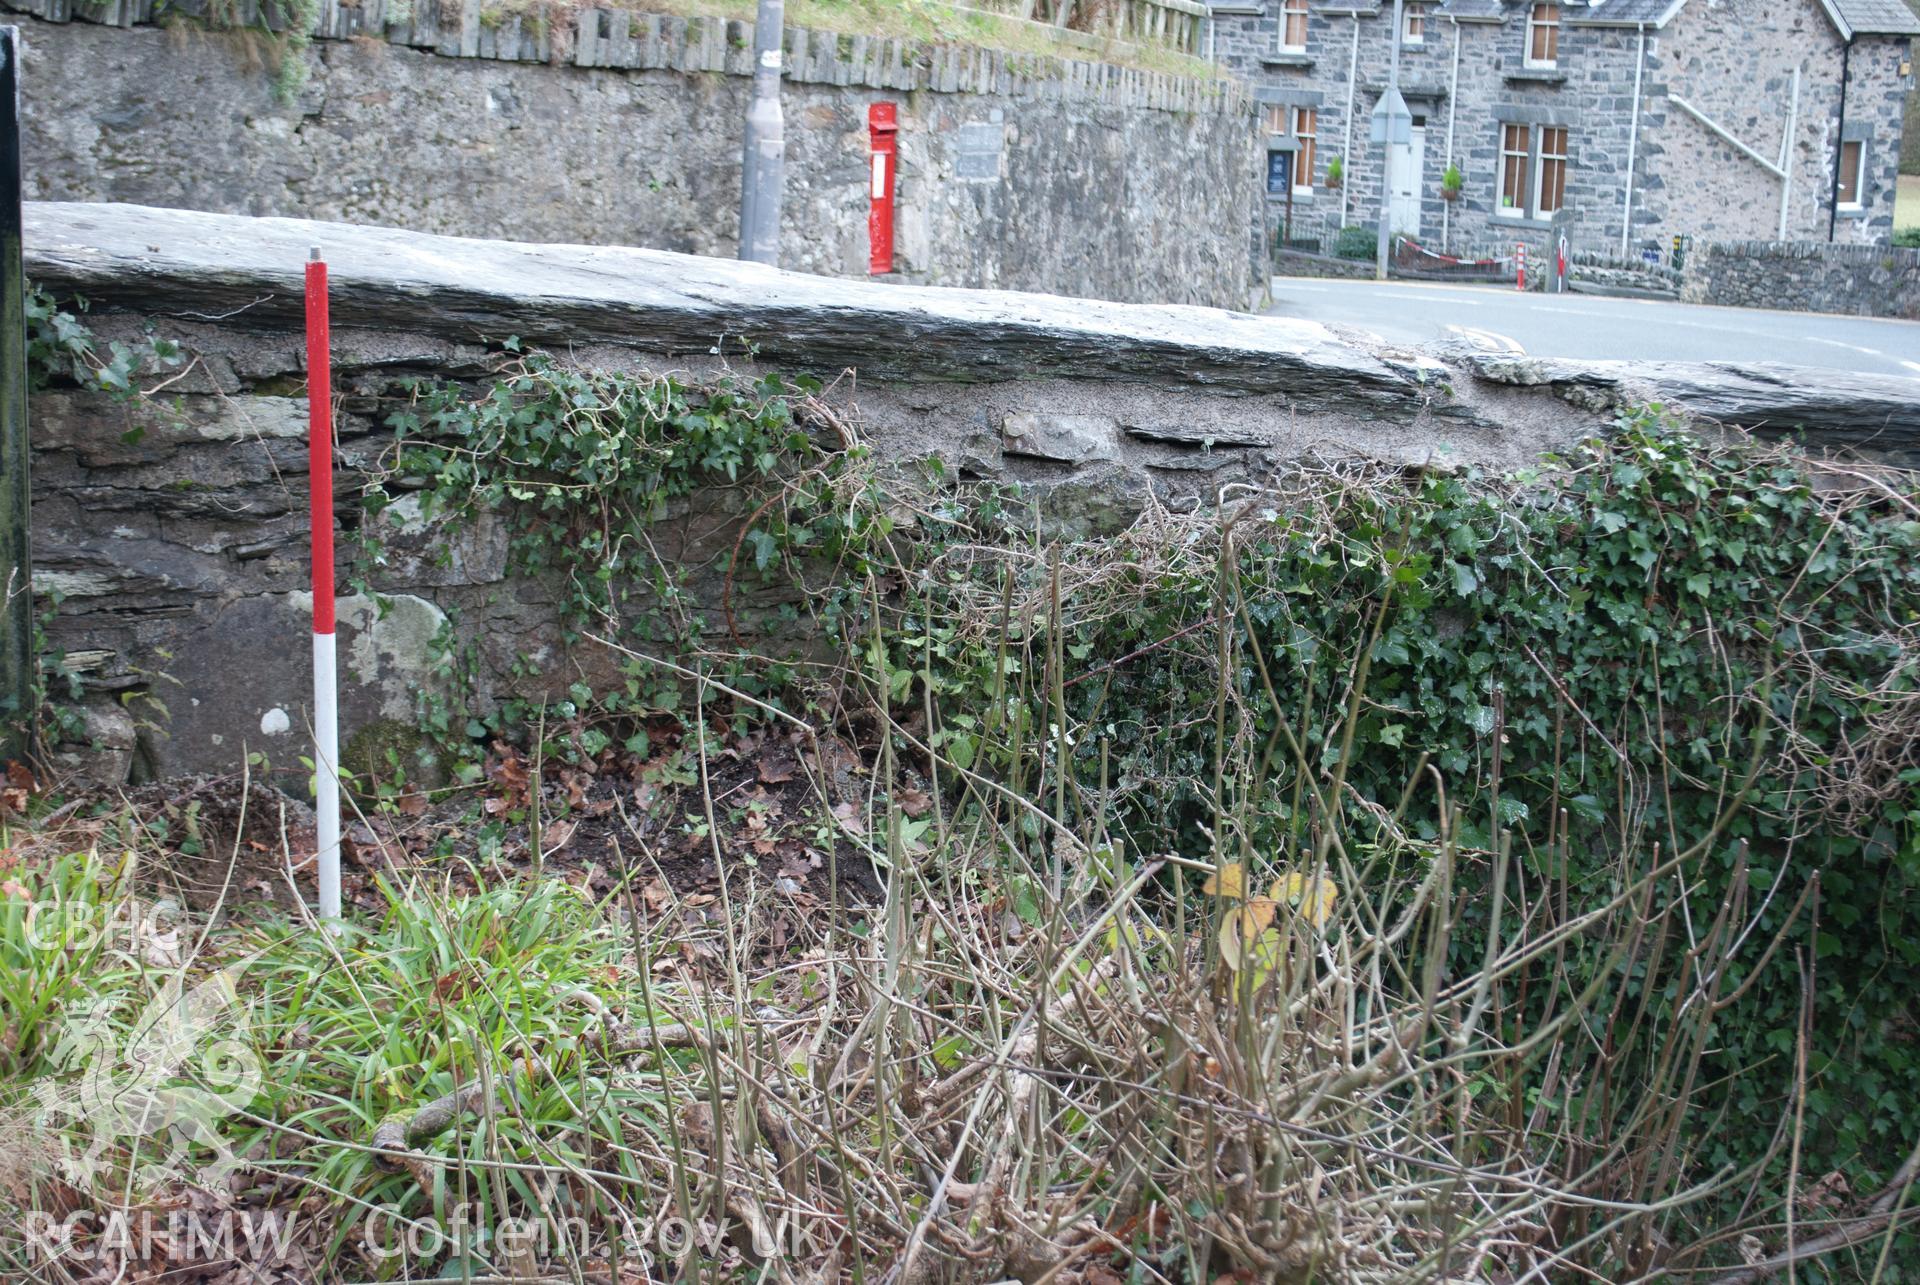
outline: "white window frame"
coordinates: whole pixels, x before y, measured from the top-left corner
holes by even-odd
[[[1424,33],[1427,16],[1426,5],[1418,0],[1408,0],[1405,6],[1403,17],[1402,44],[1406,46],[1423,46],[1425,42]]]
[[[1295,195],[1311,195],[1314,191],[1314,172],[1317,165],[1317,108],[1294,106],[1290,112],[1289,121],[1296,146],[1292,168],[1293,191]],[[1301,133],[1302,116],[1312,116],[1313,133]],[[1304,184],[1299,182],[1303,167],[1308,181]],[[1307,145],[1303,149],[1299,146],[1303,143]]]
[[[1511,122],[1497,122],[1499,132],[1494,217],[1511,220],[1525,220],[1530,218],[1530,193],[1537,182],[1532,127]],[[1515,156],[1520,156],[1526,169],[1519,181],[1523,191],[1518,193],[1508,193],[1508,161]],[[1515,152],[1508,147],[1509,131],[1518,129],[1524,133],[1523,151]],[[1510,206],[1505,204],[1505,198],[1510,195],[1515,196],[1516,204]]]
[[[1279,52],[1283,54],[1304,54],[1307,49],[1309,10],[1309,0],[1281,0],[1280,18],[1278,36]],[[1291,19],[1297,16],[1299,20],[1300,40],[1299,44],[1289,44],[1287,38]]]
[[[1566,206],[1567,185],[1571,167],[1573,132],[1569,126],[1524,124],[1519,122],[1497,121],[1498,135],[1494,218],[1517,222],[1538,222],[1547,220]],[[1559,161],[1561,168],[1559,206],[1553,211],[1543,211],[1541,199],[1549,160]],[[1516,157],[1522,158],[1525,170],[1520,180],[1521,192],[1511,193],[1507,190],[1509,161]],[[1564,134],[1563,151],[1550,153],[1545,150],[1545,135],[1549,129]],[[1522,131],[1523,150],[1515,151],[1508,146],[1509,131]],[[1512,206],[1502,204],[1508,195],[1514,195],[1518,203]]]
[[[1565,207],[1566,176],[1570,168],[1571,132],[1566,126],[1540,126],[1530,129],[1532,181],[1532,203],[1530,217],[1540,220],[1548,219]],[[1553,211],[1544,211],[1541,199],[1550,157],[1560,163],[1560,184],[1559,203]],[[1548,129],[1561,133],[1563,151],[1549,154],[1544,146]]]
[[[1865,195],[1865,186],[1867,151],[1867,141],[1863,139],[1844,140],[1840,142],[1836,164],[1840,171],[1840,187],[1844,190],[1847,148],[1851,146],[1857,149],[1853,178],[1853,200],[1836,199],[1836,208],[1842,212],[1861,212],[1866,208]]]
[[[1540,70],[1553,70],[1558,68],[1558,44],[1562,30],[1563,6],[1558,3],[1537,2],[1530,5],[1527,12],[1525,37],[1524,66],[1529,69]],[[1554,56],[1546,59],[1536,59],[1534,52],[1536,44],[1536,31],[1552,29],[1551,44]],[[1553,15],[1550,20],[1541,19],[1542,12],[1550,9]]]

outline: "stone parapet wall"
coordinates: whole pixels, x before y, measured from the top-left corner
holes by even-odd
[[[1273,271],[1278,276],[1317,278],[1371,279],[1375,276],[1375,264],[1371,262],[1343,259],[1327,255],[1280,249],[1274,253]]]
[[[534,241],[633,245],[724,257],[736,253],[741,127],[750,90],[751,27],[739,22],[591,9],[485,20],[471,3],[454,21],[436,4],[321,4],[311,41],[270,43],[256,32],[156,27],[148,0],[79,7],[62,0],[0,0],[0,6],[45,16],[24,25],[26,179],[30,198],[132,202],[219,212],[314,217]],[[868,275],[869,104],[889,100],[899,108],[895,278],[911,283],[1025,289],[1094,298],[1247,307],[1265,287],[1265,242],[1251,231],[1260,154],[1246,91],[1230,79],[1187,79],[1087,61],[789,29],[785,33],[786,196],[782,262],[805,272]]]
[[[1584,285],[1597,291],[1627,293],[1678,298],[1682,273],[1664,264],[1621,259],[1609,255],[1575,253],[1569,261],[1569,279],[1576,287]]]
[[[1685,266],[1681,298],[1687,302],[1920,320],[1920,250],[1804,242],[1736,242],[1695,247]],[[1920,332],[1915,335],[1916,350],[1920,352]]]
[[[291,766],[307,721],[306,470],[302,273],[309,246],[323,247],[332,283],[343,583],[367,587],[340,600],[344,743],[388,720],[405,723],[437,678],[433,642],[446,631],[472,658],[475,702],[532,694],[556,699],[605,656],[564,645],[557,587],[510,571],[505,526],[485,516],[456,532],[433,529],[403,499],[373,518],[358,505],[360,480],[395,440],[387,417],[408,405],[416,381],[448,380],[477,391],[493,378],[509,336],[597,370],[712,372],[724,347],[736,372],[817,375],[826,401],[889,468],[938,459],[945,474],[1017,484],[1044,537],[1067,540],[1123,526],[1155,504],[1191,509],[1302,461],[1369,461],[1401,469],[1518,468],[1607,427],[1618,407],[1653,400],[1726,423],[1784,430],[1897,455],[1920,452],[1920,384],[1784,369],[1450,358],[1366,345],[1314,323],[1179,306],[1157,307],[845,281],[655,251],[466,240],[380,228],[125,206],[29,204],[26,267],[44,289],[93,301],[85,319],[102,342],[170,339],[190,357],[153,402],[135,405],[69,387],[32,396],[34,584],[44,606],[61,596],[48,633],[86,686],[89,724],[117,772],[231,771],[249,749]],[[684,497],[650,532],[660,559],[717,577],[748,519],[739,490]],[[780,603],[738,600],[741,636],[778,626]],[[377,565],[355,560],[353,534],[372,521],[386,553]]]

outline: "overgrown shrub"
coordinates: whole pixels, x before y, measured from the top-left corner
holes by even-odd
[[[1104,546],[1082,546],[1014,579],[1013,620],[1058,620],[1073,673],[1055,690],[1020,687],[1024,727],[1065,729],[1056,745],[1012,746],[1037,755],[1070,744],[1086,805],[1133,852],[1209,850],[1279,860],[1315,849],[1314,785],[1333,776],[1360,811],[1400,799],[1406,826],[1431,842],[1450,830],[1467,849],[1453,968],[1470,976],[1485,946],[1495,854],[1511,846],[1530,926],[1565,923],[1645,873],[1627,854],[1685,854],[1647,908],[1680,907],[1685,938],[1641,943],[1621,974],[1612,1018],[1555,1054],[1555,1075],[1508,1088],[1550,1109],[1569,1157],[1637,1154],[1594,1178],[1594,1194],[1657,1201],[1656,1175],[1732,1176],[1722,1213],[1758,1190],[1783,1190],[1790,1165],[1871,1191],[1904,1159],[1920,1127],[1913,996],[1920,981],[1920,694],[1920,525],[1910,483],[1841,470],[1817,482],[1809,466],[1761,446],[1709,447],[1649,411],[1570,458],[1510,483],[1473,474],[1408,479],[1305,473],[1218,523],[1159,518]],[[1623,967],[1601,944],[1546,961],[1499,1000],[1501,1030],[1517,1039],[1547,1006]],[[1692,1058],[1685,1109],[1671,1112],[1639,1091],[1670,1058]],[[1003,583],[958,594],[947,627],[962,634],[1002,611]],[[1684,1035],[1688,1007],[1705,1004],[1713,1021]],[[1733,938],[1765,948],[1714,962]],[[1046,659],[1023,650],[1012,667],[1039,674]],[[1223,663],[1232,696],[1215,702]]]
[[[1349,260],[1366,261],[1374,259],[1377,253],[1377,238],[1374,229],[1362,226],[1350,225],[1340,229],[1336,238],[1333,252],[1336,257]]]
[[[1485,942],[1483,881],[1501,844],[1511,844],[1538,926],[1566,920],[1634,878],[1626,853],[1690,854],[1648,909],[1683,904],[1692,941],[1645,943],[1618,998],[1632,1020],[1621,1047],[1570,1045],[1550,1094],[1575,1152],[1635,1130],[1675,1168],[1777,1185],[1790,1161],[1865,1189],[1894,1169],[1920,1093],[1908,1001],[1920,974],[1920,919],[1904,892],[1920,871],[1920,696],[1915,695],[1920,523],[1894,484],[1838,473],[1817,489],[1806,464],[1761,446],[1709,447],[1651,412],[1625,419],[1612,436],[1524,478],[1299,474],[1230,519],[1151,517],[1126,535],[1038,560],[1024,528],[969,528],[963,498],[937,488],[901,504],[865,463],[853,468],[791,426],[790,391],[775,384],[713,400],[662,383],[620,426],[580,419],[572,380],[598,416],[617,391],[535,362],[480,404],[438,394],[403,424],[402,466],[433,482],[436,506],[504,505],[554,517],[515,544],[530,568],[557,562],[583,591],[573,609],[621,624],[623,598],[603,591],[619,550],[634,549],[659,495],[717,475],[762,477],[775,501],[757,504],[738,540],[761,575],[791,573],[796,547],[818,537],[805,513],[832,513],[837,568],[881,580],[877,635],[859,610],[819,619],[883,672],[888,701],[929,706],[924,745],[962,770],[990,769],[1021,790],[1066,748],[1081,805],[1133,852],[1212,850],[1274,860],[1313,846],[1312,778],[1351,758],[1342,783],[1361,800],[1404,798],[1410,832],[1434,842],[1451,825],[1467,852],[1454,967],[1470,971]],[[1720,1010],[1700,1039],[1685,1119],[1663,1117],[1635,1094],[1680,1023],[1711,926],[1733,906],[1739,941],[1764,941],[1711,980]],[[1605,951],[1572,951],[1518,985],[1499,1010],[1511,1029],[1610,965]],[[1647,1173],[1609,1173],[1595,1183],[1612,1197],[1650,1196]],[[1061,647],[1074,672],[1048,691],[1045,645]],[[467,450],[421,455],[422,442],[451,428]],[[1214,708],[1221,663],[1230,666],[1231,711]],[[909,536],[886,517],[898,507],[924,514]],[[1803,1135],[1785,1146],[1781,1120],[1800,1119]],[[589,465],[605,454],[613,486]]]

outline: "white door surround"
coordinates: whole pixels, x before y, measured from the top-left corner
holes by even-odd
[[[1409,144],[1389,147],[1389,232],[1417,237],[1421,234],[1422,187],[1424,172],[1425,121],[1423,117],[1416,117]]]

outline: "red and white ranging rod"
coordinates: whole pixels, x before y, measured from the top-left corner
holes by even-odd
[[[306,335],[309,372],[309,438],[314,706],[314,760],[319,907],[322,920],[337,920],[341,914],[337,683],[336,666],[332,474],[333,470],[327,270],[318,247],[312,248],[305,276]]]

